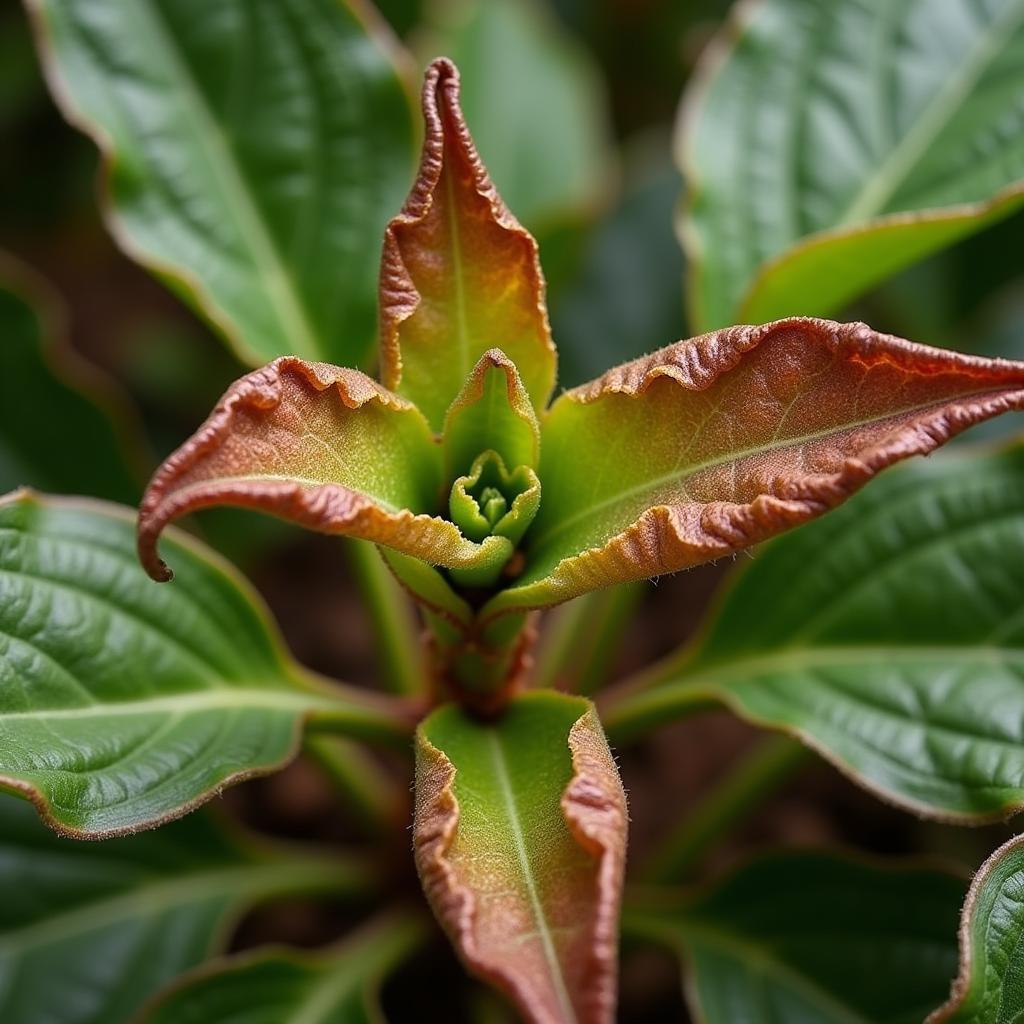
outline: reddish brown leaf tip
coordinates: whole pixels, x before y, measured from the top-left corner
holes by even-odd
[[[331,393],[323,415],[335,415],[373,403],[402,412],[412,407],[360,372],[283,356],[233,383],[200,429],[164,462],[149,484],[140,507],[137,536],[139,559],[152,579],[165,582],[173,575],[156,551],[160,534],[173,519],[206,507],[229,504],[268,512],[312,529],[345,532],[353,527],[370,535],[381,528],[381,510],[370,498],[338,483],[310,484],[273,471],[284,465],[297,472],[318,457],[306,448],[312,403],[319,394]],[[407,526],[422,518],[406,513]]]
[[[437,426],[438,416],[432,411],[430,389],[442,386],[430,372],[439,360],[451,364],[456,353],[447,353],[459,317],[453,319],[452,302],[463,304],[464,329],[505,350],[517,363],[535,403],[541,407],[554,383],[555,353],[547,317],[544,282],[536,242],[503,203],[478,154],[461,109],[459,72],[452,61],[444,57],[433,60],[426,71],[421,98],[425,135],[417,178],[399,214],[386,226],[380,276],[381,348],[381,378],[385,385],[411,395]],[[452,263],[462,261],[468,269],[461,298],[451,296]],[[454,391],[439,403],[442,415]],[[461,368],[459,385],[471,366]],[[465,303],[474,310],[466,315]]]

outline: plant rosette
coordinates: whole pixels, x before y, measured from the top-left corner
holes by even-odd
[[[536,242],[504,206],[478,156],[459,107],[459,77],[452,62],[439,58],[427,70],[421,99],[426,130],[418,176],[404,206],[385,231],[380,280],[380,381],[355,370],[285,355],[233,384],[199,430],[162,464],[145,493],[138,522],[139,558],[154,580],[172,578],[156,549],[163,528],[186,513],[218,505],[246,506],[324,533],[351,535],[377,544],[393,573],[422,606],[438,694],[454,699],[420,725],[417,743],[416,860],[431,904],[471,971],[501,987],[530,1021],[610,1021],[614,1009],[616,929],[626,838],[625,798],[598,719],[588,700],[551,693],[524,694],[535,612],[609,585],[653,577],[732,554],[829,511],[894,462],[930,452],[975,423],[1024,405],[1024,365],[930,348],[852,324],[800,317],[724,329],[670,345],[552,399],[557,365]]]

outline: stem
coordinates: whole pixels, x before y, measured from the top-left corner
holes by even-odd
[[[420,650],[419,631],[410,602],[390,573],[373,543],[350,538],[347,545],[349,563],[369,614],[376,642],[375,650],[382,679],[391,692],[409,696],[420,696],[429,692],[422,660],[418,655]]]
[[[643,583],[632,583],[615,586],[581,597],[563,606],[555,615],[539,657],[533,684],[538,687],[554,687],[570,692],[591,694],[604,685],[610,675],[615,656],[632,615],[646,590]]]
[[[403,817],[406,803],[405,791],[357,744],[342,737],[322,736],[308,736],[304,748],[329,778],[343,799],[355,825],[366,835],[375,837],[395,830]]]
[[[810,751],[787,736],[774,735],[761,740],[733,769],[729,775],[707,794],[690,815],[676,827],[643,870],[641,879],[646,883],[666,883],[678,881],[691,871],[714,845],[735,826],[741,822],[753,808],[792,777],[810,758]]]

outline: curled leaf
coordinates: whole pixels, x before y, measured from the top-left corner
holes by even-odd
[[[385,233],[380,282],[381,347],[382,381],[390,388],[415,401],[438,431],[448,408],[478,360],[489,348],[499,348],[519,367],[525,387],[537,409],[543,407],[555,381],[556,355],[550,335],[536,242],[504,206],[478,156],[460,109],[458,72],[451,62],[441,57],[428,68],[421,97],[426,130],[419,175],[400,214],[391,221]]]
[[[450,509],[452,518],[469,538],[479,541],[492,534],[508,538],[514,544],[518,543],[535,516],[540,503],[541,489],[536,474],[526,466],[520,465],[510,472],[497,452],[489,451],[483,453],[472,465],[470,473],[455,480],[450,497]]]
[[[671,572],[741,550],[837,506],[882,469],[909,456],[928,453],[970,425],[1024,405],[1024,364],[960,355],[880,334],[861,324],[842,324],[810,318],[793,318],[762,326],[730,328],[677,344],[608,372],[605,376],[561,396],[542,424],[543,503],[527,538],[526,569],[518,585],[498,595],[483,612],[484,618],[511,610],[549,605],[610,584]]]
[[[415,407],[356,370],[283,357],[233,383],[203,426],[163,464],[149,485],[139,513],[139,554],[149,574],[157,579],[170,579],[170,572],[157,556],[156,544],[161,531],[172,520],[197,509],[224,504],[255,508],[318,531],[346,534],[384,544],[427,561],[448,566],[476,566],[507,558],[507,541],[489,537],[481,546],[465,539],[453,524],[429,513],[440,505],[442,483],[440,454],[426,423]]]
[[[603,1024],[612,1020],[615,1001],[618,915],[624,866],[627,818],[625,796],[593,706],[582,698],[538,692],[513,700],[500,720],[490,725],[475,721],[453,706],[440,708],[420,726],[417,739],[416,816],[414,834],[416,862],[429,901],[469,969],[505,992],[528,1021],[538,1024]]]

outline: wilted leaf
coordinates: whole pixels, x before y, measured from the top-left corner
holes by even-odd
[[[0,796],[0,1016],[8,1023],[46,1021],[50,1024],[126,1024],[145,1000],[182,971],[197,964],[223,946],[237,917],[255,903],[283,896],[319,892],[366,892],[370,880],[364,866],[343,855],[313,856],[229,836],[203,813],[143,835],[91,845],[60,838],[41,826],[31,808],[9,796]],[[60,984],[54,982],[54,969],[60,971]]]
[[[622,367],[559,397],[542,423],[541,478],[544,490],[540,511],[526,541],[526,569],[516,586],[499,594],[481,614],[486,618],[510,609],[551,604],[609,584],[670,572],[733,553],[812,518],[841,503],[879,471],[902,458],[927,453],[972,424],[1024,405],[1024,364],[959,355],[876,333],[864,325],[795,318],[759,327],[736,327],[679,343]]]
[[[433,563],[458,566],[478,566],[505,560],[507,541],[489,537],[482,546],[466,540],[452,523],[430,514],[440,510],[442,480],[440,452],[422,415],[407,401],[391,393],[361,372],[284,357],[234,383],[202,427],[163,464],[146,491],[139,518],[139,552],[145,566],[154,578],[168,579],[169,571],[156,555],[156,541],[168,522],[197,509],[219,505],[235,505],[267,512],[316,530],[350,535],[390,546]]]
[[[180,586],[160,588],[147,579],[135,560],[132,513],[114,506],[12,495],[0,502],[0,785],[30,798],[51,827],[71,835],[104,836],[134,831],[182,815],[235,781],[282,767],[296,752],[302,723],[313,716],[343,733],[399,739],[407,732],[391,701],[307,676],[287,655],[257,596],[215,556],[181,536],[169,541],[180,573]]]
[[[207,0],[142,0],[127,6],[115,0],[27,0],[37,20],[42,54],[52,89],[66,116],[96,141],[108,163],[111,229],[124,250],[186,294],[226,335],[242,358],[257,365],[283,353],[359,365],[370,353],[376,322],[375,278],[381,233],[407,187],[413,159],[411,101],[395,63],[393,43],[364,5],[342,0],[221,0],[213,10]]]
[[[460,109],[458,72],[450,62],[440,58],[429,67],[422,92],[426,135],[419,175],[401,213],[390,222],[385,235],[380,287],[382,380],[386,386],[415,402],[439,432],[446,412],[481,356],[489,349],[499,348],[516,366],[536,408],[543,408],[555,381],[556,357],[549,330],[536,243],[509,212],[495,190],[475,150]]]
[[[960,971],[947,1002],[927,1018],[926,1024],[1016,1024],[1024,1012],[1024,975],[1019,952],[1024,933],[1024,851],[1024,837],[1017,836],[1001,847],[987,860],[973,880],[963,910],[960,932]]]
[[[933,869],[880,867],[829,853],[780,853],[749,864],[700,897],[654,891],[626,915],[626,930],[668,944],[690,963],[688,993],[696,1020],[717,1024],[918,1024],[946,985],[955,960],[954,932],[964,884],[952,875]]]
[[[138,454],[127,443],[127,416],[102,376],[66,346],[61,306],[42,280],[6,257],[0,259],[0,493],[23,485],[88,494],[123,501],[136,501],[141,491]]]
[[[791,731],[872,790],[917,812],[964,821],[1001,817],[1024,806],[1024,575],[1024,448],[1000,456],[956,458],[906,468],[877,482],[844,508],[764,549],[728,590],[700,645],[666,664],[661,683],[625,699],[605,716],[613,735],[622,736],[678,715],[696,700],[718,699],[758,724]]]
[[[330,951],[313,953],[255,951],[228,958],[185,976],[145,1012],[139,1024],[209,1024],[229,1021],[233,1024],[383,1024],[384,1019],[377,1004],[377,990],[384,975],[413,950],[425,934],[421,919],[397,916],[376,921]]]
[[[592,705],[583,698],[537,692],[514,700],[493,725],[474,720],[454,706],[441,707],[420,726],[417,742],[416,815],[414,837],[417,866],[431,905],[470,970],[502,989],[530,1022],[611,1022],[615,1001],[617,926],[627,827],[625,799],[614,764]]]
[[[681,227],[691,261],[690,295],[694,326],[706,330],[738,321],[759,322],[792,314],[827,314],[898,269],[1003,217],[1024,203],[1024,137],[1019,130],[1019,69],[1024,58],[1024,7],[1019,0],[963,0],[764,0],[741,6],[705,59],[704,72],[691,88],[680,119],[679,161],[688,179],[690,203]]]

